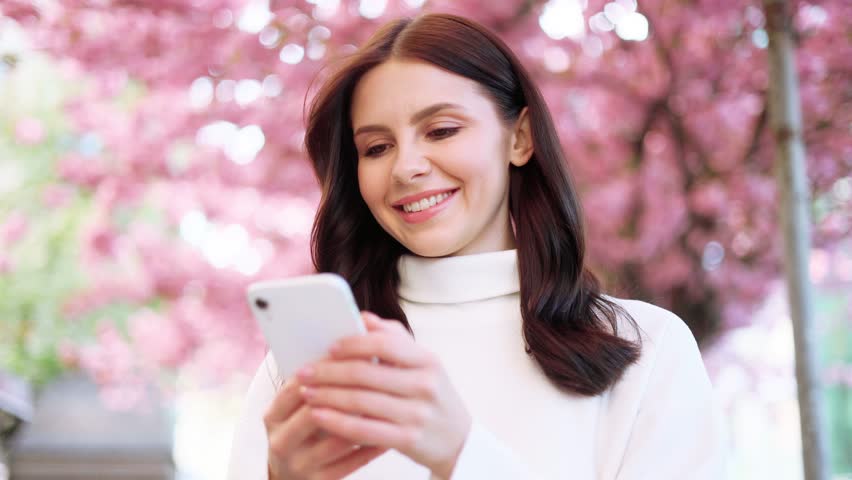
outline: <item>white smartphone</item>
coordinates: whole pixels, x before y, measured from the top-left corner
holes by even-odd
[[[285,379],[291,378],[298,369],[309,363],[315,362],[328,354],[328,350],[334,342],[344,337],[367,333],[360,312],[348,283],[339,274],[323,273],[277,280],[257,282],[248,286],[247,295],[251,310],[267,342],[278,367],[279,374]]]

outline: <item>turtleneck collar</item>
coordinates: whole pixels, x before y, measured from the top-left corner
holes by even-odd
[[[398,291],[400,298],[412,302],[450,304],[482,300],[520,292],[516,249],[450,257],[429,258],[406,254],[399,258],[398,269],[401,281]]]

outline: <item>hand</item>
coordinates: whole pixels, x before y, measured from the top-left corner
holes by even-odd
[[[361,312],[368,334],[348,337],[339,341],[330,353],[330,357],[300,370],[299,379],[304,385],[300,392],[311,409],[311,416],[322,429],[358,444],[394,449],[428,468],[438,477],[449,478],[470,430],[471,418],[437,358],[418,344],[399,322],[384,320],[368,312]]]
[[[264,417],[269,447],[268,465],[270,480],[294,480],[309,479],[314,480],[343,478],[383,453],[388,449],[379,447],[358,447],[351,442],[334,435],[326,435],[310,417],[310,411],[298,393],[299,383],[290,379],[277,394]]]

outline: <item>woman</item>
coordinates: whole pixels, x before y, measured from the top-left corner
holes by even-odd
[[[311,106],[305,143],[322,188],[322,201],[315,220],[312,247],[317,272],[337,272],[349,281],[368,329],[367,335],[344,339],[329,355],[278,386],[274,362],[268,355],[249,389],[244,415],[237,424],[230,467],[231,478],[317,479],[322,478],[385,479],[719,479],[725,476],[721,421],[696,344],[686,325],[672,313],[649,304],[604,296],[585,264],[581,212],[552,121],[540,93],[510,49],[491,32],[466,19],[443,13],[393,21],[383,27],[339,70],[324,83]]]

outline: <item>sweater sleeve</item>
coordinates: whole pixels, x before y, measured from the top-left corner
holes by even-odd
[[[263,422],[264,414],[274,398],[277,390],[274,379],[278,376],[277,366],[269,353],[258,369],[249,387],[241,414],[235,425],[229,461],[227,480],[268,480],[267,462],[268,458],[268,446],[265,426]]]
[[[669,480],[688,478],[692,480],[716,480],[727,478],[726,451],[726,434],[720,408],[714,399],[712,387],[695,340],[685,323],[679,317],[673,316],[660,340],[658,353],[652,367],[619,469],[616,480],[635,480],[646,479]]]
[[[529,467],[519,460],[513,453],[479,422],[475,418],[451,476],[451,480],[478,480],[482,479],[499,480],[515,480],[519,479],[540,480],[542,477],[532,472]],[[433,476],[432,480],[438,478]]]

